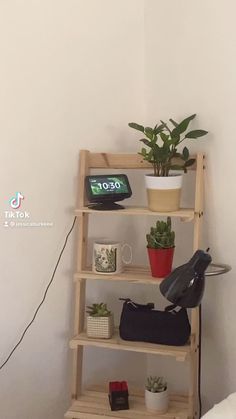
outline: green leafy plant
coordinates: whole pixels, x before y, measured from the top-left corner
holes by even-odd
[[[167,388],[167,382],[164,381],[163,377],[151,376],[150,375],[147,379],[146,385],[146,389],[151,392],[153,393],[157,393],[165,391]]]
[[[108,305],[104,303],[100,303],[96,304],[96,303],[91,306],[87,306],[87,312],[90,316],[95,317],[108,317],[112,314],[110,310],[108,310],[107,306]]]
[[[169,248],[174,247],[175,243],[175,232],[171,230],[171,218],[167,216],[167,221],[160,221],[158,220],[155,227],[151,227],[150,232],[151,233],[146,235],[147,243],[147,247],[156,249]]]
[[[133,122],[127,124],[132,128],[142,132],[146,138],[141,138],[140,141],[147,147],[142,149],[139,153],[143,158],[145,160],[151,163],[154,169],[154,176],[169,176],[170,170],[183,170],[186,174],[188,167],[194,164],[195,159],[189,158],[189,151],[187,147],[183,148],[182,152],[178,152],[178,146],[186,139],[196,139],[205,136],[208,132],[200,129],[184,132],[188,129],[189,123],[196,117],[195,113],[178,123],[172,119],[169,119],[171,126],[170,126],[165,122],[161,120],[160,124],[156,124],[154,128],[146,127]],[[176,164],[173,160],[178,157],[178,161]]]

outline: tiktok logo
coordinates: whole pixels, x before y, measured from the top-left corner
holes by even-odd
[[[17,210],[21,205],[22,201],[24,198],[24,197],[20,192],[16,192],[15,196],[12,197],[9,201],[9,203],[11,207],[14,211],[4,211],[6,219],[11,219],[9,224],[7,220],[4,225],[5,227],[9,225],[12,227],[13,226],[15,226],[15,222],[12,219],[28,219],[30,218],[30,213],[25,211],[21,211]]]
[[[9,230],[13,228],[30,227],[49,227],[53,226],[53,223],[46,221],[31,221],[30,212],[19,209],[20,208],[25,197],[21,192],[16,192],[8,202],[11,207],[4,211],[5,221],[3,221],[3,226]]]
[[[9,202],[10,206],[14,209],[18,209],[21,205],[21,203],[24,198],[24,197],[20,192],[16,192],[15,196],[12,197]]]

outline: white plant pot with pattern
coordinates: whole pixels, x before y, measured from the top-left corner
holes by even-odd
[[[114,329],[114,319],[112,313],[110,316],[98,317],[92,316],[88,316],[87,319],[87,336],[91,338],[95,338],[108,339],[112,337]]]

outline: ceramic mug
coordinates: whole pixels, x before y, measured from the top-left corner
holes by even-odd
[[[124,264],[130,264],[132,261],[132,247],[128,244],[123,244],[119,242],[114,242],[106,240],[95,241],[93,247],[93,259],[92,268],[93,272],[101,274],[116,274],[122,272]],[[128,260],[125,259],[123,253],[126,248],[129,248],[130,256]]]

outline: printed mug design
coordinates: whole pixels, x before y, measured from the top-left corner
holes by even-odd
[[[117,248],[113,247],[112,246],[110,250],[106,247],[102,247],[99,249],[94,249],[94,266],[96,271],[99,272],[107,272],[111,273],[116,271],[117,261]]]

